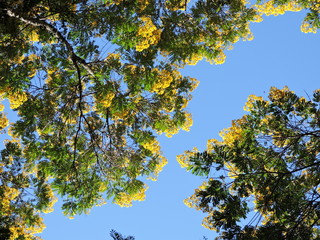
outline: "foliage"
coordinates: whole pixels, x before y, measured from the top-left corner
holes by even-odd
[[[184,1],[142,0],[124,1],[78,0],[72,1],[10,0],[0,2],[1,19],[0,28],[0,94],[6,105],[1,105],[0,128],[4,134],[8,132],[14,142],[7,144],[2,152],[1,169],[1,198],[5,204],[0,216],[8,220],[2,228],[10,230],[10,239],[29,238],[34,231],[28,228],[39,226],[40,222],[31,220],[47,210],[54,201],[53,191],[63,199],[63,211],[71,217],[76,214],[86,212],[93,206],[104,204],[108,199],[121,206],[130,206],[133,200],[144,200],[147,186],[144,182],[145,178],[155,180],[167,160],[163,157],[156,136],[163,133],[169,137],[182,129],[187,131],[192,124],[191,116],[185,109],[198,82],[194,78],[182,76],[179,71],[185,64],[195,64],[204,57],[209,61],[219,64],[225,60],[224,50],[233,43],[250,35],[249,22],[255,15],[254,10],[245,6],[243,1],[199,1],[192,5]],[[18,114],[18,121],[11,123],[4,112],[7,104]],[[26,232],[10,229],[11,222],[24,228]],[[20,208],[23,204],[27,209]]]
[[[203,226],[221,233],[217,239],[319,239],[320,189],[320,170],[320,89],[315,91],[312,99],[300,98],[286,87],[281,90],[271,87],[268,100],[252,95],[248,99],[244,109],[250,113],[232,122],[232,126],[220,132],[223,141],[212,139],[208,141],[207,150],[201,153],[195,151],[189,152],[181,158],[192,173],[210,178],[200,186],[191,197],[185,200],[186,205],[203,211],[209,215],[203,220]],[[238,222],[252,215],[252,210],[256,211],[250,221],[246,221],[246,226],[242,228]]]
[[[71,216],[88,211],[93,206],[104,204],[108,199],[122,206],[130,206],[133,200],[144,200],[147,186],[144,182],[146,177],[155,180],[167,161],[162,155],[156,136],[163,133],[170,137],[181,129],[188,130],[192,123],[191,115],[185,110],[198,83],[196,79],[183,76],[179,71],[187,64],[195,64],[204,58],[213,63],[220,64],[225,60],[225,51],[240,39],[249,40],[253,37],[249,28],[250,21],[260,21],[264,11],[258,8],[264,1],[250,7],[244,0],[199,0],[192,3],[180,0],[93,0],[55,1],[33,0],[9,0],[0,2],[0,97],[17,113],[19,121],[9,121],[2,104],[0,108],[0,130],[11,135],[1,154],[0,198],[6,204],[1,206],[1,228],[9,230],[10,239],[28,239],[40,226],[41,212],[49,211],[55,198],[53,192],[62,197],[64,213]],[[309,9],[312,15],[306,20],[312,29],[318,27],[317,0],[296,2],[300,7]],[[274,7],[290,5],[290,1],[273,1]],[[24,231],[10,229],[12,225],[24,227]]]
[[[257,0],[254,7],[260,15],[257,19],[262,21],[261,15],[268,15],[266,16],[272,15],[276,16],[284,13],[288,11],[295,11],[308,10],[305,18],[301,26],[301,31],[307,33],[316,33],[318,28],[320,27],[319,15],[320,13],[320,0]]]
[[[22,157],[22,152],[19,146],[19,140],[15,139],[5,142],[5,148],[1,152],[0,175],[1,182],[0,189],[0,239],[39,239],[32,234],[41,233],[45,226],[39,212],[40,211],[47,213],[53,211],[52,207],[56,200],[49,185],[43,178],[43,176],[38,175],[37,178],[23,169],[23,165],[27,164],[25,160]]]
[[[132,236],[130,236],[126,237],[122,235],[114,230],[111,230],[110,235],[114,240],[132,240],[136,239]]]

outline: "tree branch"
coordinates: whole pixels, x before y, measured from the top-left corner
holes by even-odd
[[[74,63],[79,63],[88,73],[94,77],[95,77],[94,73],[93,72],[90,68],[85,60],[77,55],[76,54],[72,46],[62,34],[61,32],[56,29],[53,25],[43,20],[37,19],[26,18],[19,15],[13,12],[9,9],[6,9],[8,16],[18,19],[22,22],[29,24],[36,27],[43,27],[49,32],[52,34],[64,44],[67,50],[69,56],[73,62]]]

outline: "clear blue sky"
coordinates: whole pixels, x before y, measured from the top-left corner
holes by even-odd
[[[192,194],[194,190],[204,179],[193,176],[180,167],[174,157],[197,145],[202,151],[206,144],[207,139],[218,138],[218,132],[225,127],[229,127],[231,121],[244,115],[243,106],[248,95],[252,94],[266,96],[270,87],[274,86],[281,88],[286,85],[300,95],[312,94],[313,90],[320,88],[320,60],[320,34],[305,34],[300,31],[300,24],[304,15],[300,13],[288,13],[283,16],[266,18],[262,23],[252,23],[252,30],[255,36],[254,41],[237,43],[233,50],[227,52],[227,59],[224,65],[211,65],[204,61],[195,66],[188,67],[182,72],[200,80],[200,85],[194,93],[194,97],[187,109],[193,114],[194,124],[190,132],[181,132],[172,138],[160,137],[163,152],[170,162],[164,169],[157,182],[149,181],[146,202],[135,202],[132,208],[123,208],[109,203],[101,207],[94,208],[89,215],[76,216],[75,219],[71,220],[63,216],[59,208],[59,202],[55,206],[55,212],[45,215],[46,230],[40,235],[46,240],[109,240],[109,230],[114,229],[125,235],[134,235],[136,240],[202,240],[204,235],[212,240],[217,234],[200,226],[204,215],[194,209],[190,209],[183,204],[183,200]]]

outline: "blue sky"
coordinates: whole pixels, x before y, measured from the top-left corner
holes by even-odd
[[[219,138],[218,134],[220,130],[230,126],[230,121],[244,115],[243,106],[249,94],[253,94],[266,97],[271,85],[280,88],[286,85],[300,95],[312,94],[314,90],[320,87],[319,59],[320,55],[320,34],[305,34],[300,31],[300,25],[303,19],[304,13],[287,13],[286,15],[275,17],[267,17],[262,23],[252,23],[252,30],[255,37],[253,41],[241,42],[237,43],[232,51],[227,51],[227,61],[222,65],[211,65],[204,61],[195,66],[190,66],[183,70],[184,74],[197,78],[201,82],[198,88],[194,93],[194,98],[187,108],[193,114],[194,124],[190,132],[181,132],[171,138],[159,137],[164,154],[170,162],[164,169],[157,182],[148,181],[147,199],[143,202],[135,202],[131,208],[122,208],[111,203],[93,209],[89,215],[76,216],[72,221],[62,215],[59,202],[55,206],[55,212],[45,215],[46,230],[39,236],[46,240],[108,240],[110,230],[114,229],[125,235],[134,235],[136,240],[202,240],[204,235],[212,240],[217,234],[202,227],[201,222],[204,215],[200,212],[185,206],[183,200],[191,195],[196,187],[200,185],[205,179],[200,177],[193,176],[180,167],[174,157],[195,146],[203,150],[209,138]]]

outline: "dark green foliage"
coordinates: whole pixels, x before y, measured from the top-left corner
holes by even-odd
[[[132,236],[128,236],[128,237],[122,235],[114,230],[111,230],[110,235],[114,240],[133,240],[136,239]]]
[[[320,163],[319,152],[320,146],[319,97],[320,91],[316,90],[312,100],[301,99],[287,88],[281,89],[271,88],[269,97],[270,102],[251,95],[245,107],[250,112],[241,119],[233,121],[232,126],[221,133],[223,141],[210,140],[207,152],[194,154],[188,157],[190,163],[189,169],[195,174],[212,177],[206,182],[185,202],[190,206],[208,213],[204,221],[204,226],[218,231],[221,235],[216,239],[319,239],[319,216],[320,210],[319,171]],[[248,217],[249,211],[254,209],[256,213],[251,219],[246,220],[247,226],[241,227],[239,223]]]

